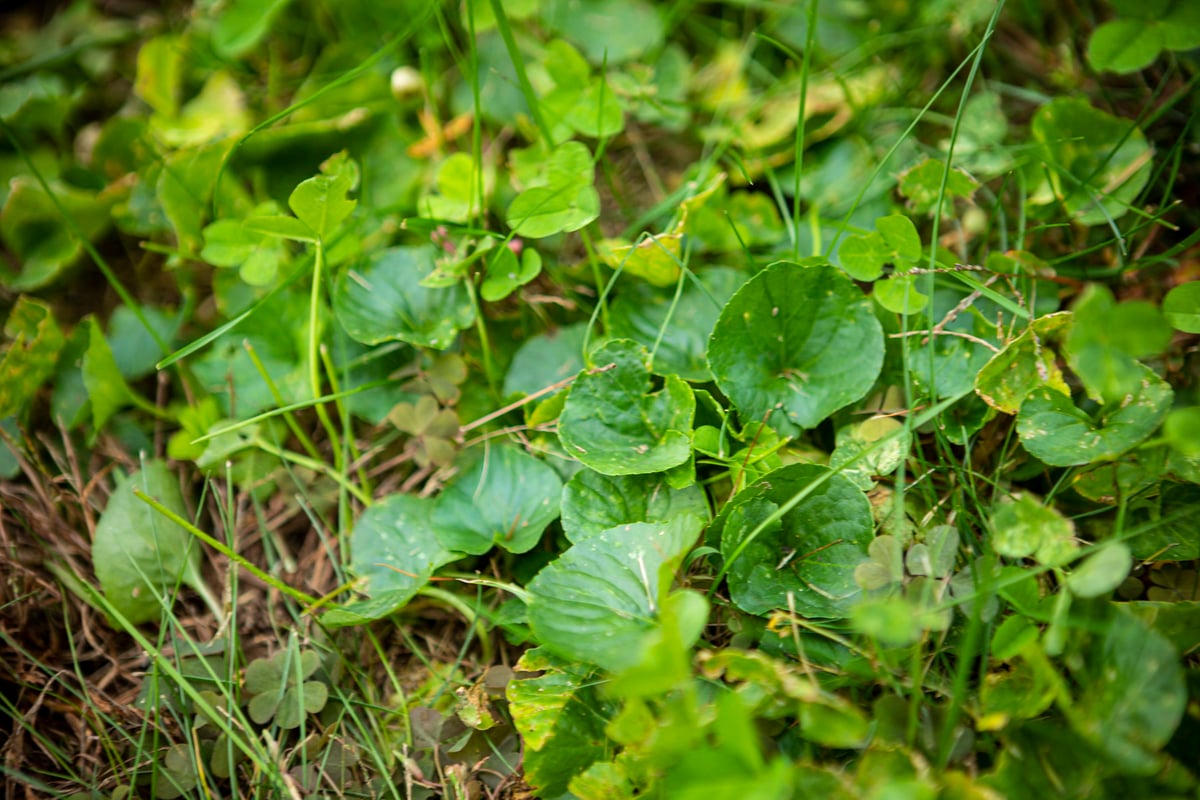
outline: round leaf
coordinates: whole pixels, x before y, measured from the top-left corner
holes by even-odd
[[[691,435],[696,400],[689,386],[675,375],[667,376],[660,391],[653,393],[645,349],[628,340],[613,340],[595,352],[592,359],[599,368],[581,373],[572,386],[559,421],[559,435],[566,451],[594,470],[609,475],[641,474],[664,471],[686,462],[691,457]]]
[[[568,539],[575,543],[606,529],[633,522],[665,522],[680,514],[688,514],[707,519],[709,509],[704,494],[695,483],[683,489],[672,489],[663,474],[650,477],[608,476],[586,469],[577,473],[565,486],[562,498],[562,527]]]
[[[420,346],[443,350],[454,344],[456,332],[471,325],[474,320],[474,308],[465,288],[460,285],[441,288],[427,288],[420,282],[435,269],[435,250],[431,247],[396,247],[379,252],[358,268],[346,271],[339,277],[333,297],[334,310],[343,327],[352,338],[364,344],[378,344],[386,341],[397,340]]]
[[[682,514],[666,523],[633,523],[600,532],[569,548],[562,556],[543,569],[528,586],[531,598],[528,608],[528,620],[537,637],[547,649],[570,660],[591,663],[615,673],[637,662],[644,636],[657,626],[656,616],[679,558],[695,543],[703,523],[700,518]]]
[[[815,426],[837,410],[865,396],[881,370],[884,350],[881,327],[863,293],[843,274],[832,266],[805,267],[781,261],[760,272],[739,290],[721,312],[709,344],[709,364],[717,384],[738,408],[744,419],[759,420],[770,414],[769,424],[787,436]]]
[[[1178,330],[1190,333],[1200,333],[1200,281],[1195,281],[1174,287],[1162,301],[1163,314],[1171,325]]]
[[[744,610],[755,615],[789,607],[788,594],[793,595],[796,611],[807,616],[842,617],[859,592],[854,573],[859,564],[867,561],[874,526],[870,505],[865,495],[846,478],[820,465],[796,464],[777,469],[733,499],[721,533],[721,552],[729,564],[728,581],[733,601]],[[797,494],[823,479],[805,498],[746,545],[750,533]]]
[[[445,548],[475,555],[486,553],[495,545],[514,553],[526,552],[536,545],[545,527],[558,516],[562,482],[550,466],[512,446],[502,445],[489,448],[467,468],[449,483],[435,502],[432,521],[437,537]]]
[[[1115,542],[1102,547],[1085,559],[1081,565],[1072,572],[1067,580],[1067,585],[1075,596],[1090,598],[1111,594],[1128,576],[1132,565],[1132,556],[1128,546],[1120,542]]]
[[[1085,464],[1116,456],[1139,443],[1157,428],[1170,409],[1173,393],[1169,385],[1147,367],[1139,365],[1143,376],[1135,391],[1104,411],[1096,422],[1075,405],[1071,398],[1053,390],[1039,389],[1031,393],[1022,405],[1017,420],[1017,431],[1022,444],[1033,455],[1051,466],[1069,466]]]
[[[1164,47],[1163,35],[1159,27],[1147,19],[1113,19],[1095,30],[1088,44],[1087,57],[1093,68],[1099,70],[1108,70],[1119,73],[1127,73],[1140,71],[1152,63]]]

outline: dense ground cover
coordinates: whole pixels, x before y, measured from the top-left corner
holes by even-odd
[[[1200,797],[1200,354],[1199,6],[1189,2],[658,2],[643,0],[234,0],[163,4],[98,1],[6,10],[0,43],[0,312],[6,320],[0,347],[0,765],[9,796],[174,797]]]

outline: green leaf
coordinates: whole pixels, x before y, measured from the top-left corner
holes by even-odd
[[[903,215],[896,214],[877,218],[875,222],[876,232],[848,237],[838,248],[838,260],[842,267],[851,277],[861,281],[873,281],[880,277],[886,264],[893,263],[900,272],[912,267],[921,258],[921,242],[915,226],[909,218]],[[886,303],[882,303],[890,310],[896,310]]]
[[[45,381],[54,373],[57,360],[66,341],[49,307],[37,300],[23,295],[17,299],[5,322],[4,333],[9,342],[0,361],[0,420],[24,411]]]
[[[1089,394],[1096,400],[1115,401],[1136,390],[1142,376],[1142,366],[1134,359],[1161,354],[1170,343],[1172,331],[1158,309],[1146,301],[1128,301],[1117,304],[1106,287],[1092,283],[1081,293],[1073,308],[1073,318],[1064,345],[1064,352],[1071,367],[1081,379]]]
[[[580,47],[592,64],[619,64],[645,54],[663,42],[664,26],[654,5],[643,0],[595,0],[586,4],[581,4],[567,0],[551,0],[540,7],[541,18],[548,27]]]
[[[516,667],[519,673],[540,675],[508,681],[506,693],[513,722],[525,745],[524,762],[525,779],[547,797],[558,796],[565,792],[568,782],[598,760],[611,756],[611,744],[605,735],[605,726],[611,713],[599,700],[591,667],[581,666],[578,662],[555,658],[544,646],[525,651]]]
[[[452,153],[438,167],[436,183],[437,192],[424,195],[420,200],[418,207],[422,216],[451,222],[466,223],[479,208],[480,199],[477,195],[480,178],[477,162],[467,153]],[[484,182],[491,183],[489,175]]]
[[[177,238],[180,250],[188,254],[197,253],[203,246],[203,227],[209,216],[212,196],[218,171],[233,144],[233,140],[223,140],[179,150],[168,157],[156,181],[155,189],[158,200]]]
[[[953,207],[951,201],[955,197],[970,197],[978,186],[977,181],[957,168],[952,168],[947,177],[945,163],[939,159],[927,158],[920,163],[901,174],[899,181],[900,192],[909,199],[909,204],[916,213],[932,213],[936,207],[944,176],[946,180],[944,214]]]
[[[114,310],[110,318],[108,339],[112,353],[121,375],[128,380],[136,380],[153,372],[156,363],[164,354],[152,335],[129,307],[123,305]],[[182,321],[180,314],[170,315],[164,310],[150,306],[143,306],[141,310],[144,318],[164,342],[170,343],[174,338]]]
[[[709,364],[718,386],[734,403],[744,420],[766,420],[784,435],[798,435],[803,429],[812,428],[834,412],[863,397],[873,385],[882,365],[884,348],[881,325],[871,310],[870,302],[846,276],[830,265],[805,267],[782,261],[763,270],[737,291],[720,314],[709,343]]]
[[[952,571],[959,552],[960,537],[956,528],[951,525],[937,525],[927,531],[923,540],[910,546],[905,557],[906,570],[912,575],[939,578],[947,577]]]
[[[1167,639],[1130,614],[1113,607],[1108,623],[1095,634],[1081,638],[1073,657],[1064,660],[1072,669],[1072,678],[1082,689],[1073,702],[1060,704],[1072,727],[1121,768],[1137,773],[1150,774],[1158,769],[1157,752],[1165,745],[1180,723],[1187,703],[1187,689],[1178,656]]]
[[[320,165],[320,174],[301,182],[289,196],[288,203],[294,214],[323,240],[327,239],[353,211],[358,201],[346,197],[357,185],[359,172],[357,164],[343,151],[331,157]]]
[[[1031,197],[1031,203],[1060,203],[1083,225],[1096,225],[1121,218],[1148,181],[1152,169],[1150,149],[1143,134],[1133,122],[1115,117],[1092,107],[1085,99],[1058,98],[1036,110],[1031,125],[1031,135],[1047,168],[1050,193],[1044,196],[1036,193]]]
[[[542,261],[540,254],[532,248],[524,248],[519,259],[508,246],[499,246],[488,261],[486,278],[480,286],[480,294],[487,302],[496,302],[505,298],[518,288],[532,281],[541,273]]]
[[[278,209],[274,203],[265,203],[254,209],[257,216],[244,219],[225,219],[210,224],[203,229],[204,245],[199,257],[218,267],[238,268],[241,279],[253,286],[271,285],[288,256],[286,246],[277,240],[278,228],[306,228],[295,218],[270,214]],[[253,229],[249,223],[253,219],[281,221],[281,226],[268,222],[273,228],[271,233]],[[302,234],[304,242],[314,240],[313,233],[305,229]]]
[[[1200,280],[1175,286],[1164,298],[1162,304],[1162,311],[1168,322],[1178,330],[1190,333],[1200,333]]]
[[[1136,506],[1130,520],[1129,527],[1140,532],[1129,541],[1134,557],[1150,562],[1163,560],[1172,561],[1181,561],[1200,558],[1200,527],[1194,523],[1200,514],[1200,486],[1194,484],[1164,483],[1160,496],[1147,503]]]
[[[150,128],[154,135],[173,147],[201,147],[214,142],[220,147],[227,146],[250,126],[250,116],[246,106],[246,98],[236,78],[228,72],[217,71],[208,75],[199,93],[185,104],[177,116],[154,115],[150,121]],[[215,180],[215,171],[209,178]]]
[[[390,248],[376,253],[358,268],[351,267],[339,276],[333,296],[334,311],[346,332],[357,341],[369,345],[395,340],[440,350],[446,349],[454,343],[457,331],[470,326],[474,320],[474,307],[465,288],[460,285],[441,288],[429,288],[421,285],[421,280],[434,271],[436,251],[431,246]]]
[[[103,333],[94,317],[88,317],[86,322],[89,334],[89,344],[82,361],[83,379],[91,405],[93,425],[93,436],[97,435],[115,412],[133,402],[133,393],[123,378]]]
[[[164,517],[133,494],[135,488],[184,518],[188,517],[177,478],[163,461],[146,461],[142,469],[117,484],[97,525],[92,545],[93,566],[105,596],[121,614],[136,624],[159,619],[164,613],[162,593],[184,584],[205,592],[200,572],[200,548],[186,529]]]
[[[874,487],[873,477],[891,474],[906,458],[911,446],[911,436],[904,428],[903,423],[894,417],[874,416],[861,422],[839,428],[836,435],[836,447],[830,458],[829,467],[836,469],[856,483],[864,492]],[[875,444],[890,436],[894,437],[880,446]],[[874,448],[867,456],[861,454]]]
[[[562,496],[562,528],[569,541],[578,542],[607,529],[634,522],[666,522],[681,513],[703,518],[708,518],[708,505],[704,492],[694,484],[684,489],[672,489],[662,474],[649,477],[609,476],[585,469],[576,473],[564,488]]]
[[[1200,458],[1200,405],[1173,409],[1164,420],[1162,434],[1173,449],[1185,458],[1196,459]]]
[[[242,224],[242,229],[248,233],[257,233],[291,240],[314,243],[318,240],[314,231],[307,225],[297,218],[284,215],[258,215],[246,218]]]
[[[837,256],[842,267],[853,279],[861,281],[874,281],[882,275],[883,267],[888,261],[889,252],[887,243],[879,232],[871,232],[866,234],[849,236],[839,246]]]
[[[1110,595],[1125,579],[1129,574],[1132,566],[1132,556],[1128,546],[1120,542],[1113,542],[1100,547],[1071,572],[1066,582],[1067,587],[1078,597],[1090,598]]]
[[[943,334],[930,336],[928,343],[922,336],[912,347],[909,365],[922,389],[942,398],[956,396],[974,388],[976,377],[995,352],[979,342],[954,334],[964,333],[984,342],[996,342],[995,307],[980,297],[964,311],[958,313],[942,326]],[[934,291],[928,317],[935,320],[946,320],[966,298],[968,292],[939,288]]]
[[[480,556],[496,545],[512,553],[524,553],[536,545],[547,525],[558,517],[562,483],[553,468],[513,446],[502,445],[489,448],[449,483],[435,501],[432,522],[437,538],[445,548]]]
[[[598,217],[600,209],[599,197],[593,186],[593,168],[590,151],[582,143],[569,141],[556,147],[549,157],[544,182],[526,189],[514,198],[507,211],[506,222],[517,235],[533,238],[541,238],[558,233],[578,230]]]
[[[1111,20],[1096,29],[1088,43],[1087,58],[1094,69],[1125,73],[1140,71],[1151,64],[1165,46],[1161,28],[1147,20],[1123,19]]]
[[[994,508],[990,518],[992,532],[991,543],[993,550],[1000,555],[1017,559],[1036,556],[1038,561],[1045,564],[1056,564],[1060,543],[1073,541],[1074,525],[1053,508],[1045,505],[1032,496],[1023,494],[1011,500],[1000,503]]]
[[[922,257],[922,248],[920,238],[916,228],[911,219],[904,215],[894,214],[877,218],[875,222],[877,231],[881,234],[897,266],[912,265]]]
[[[706,381],[711,379],[707,361],[708,343],[721,310],[747,278],[743,272],[721,267],[704,270],[686,283],[676,302],[673,291],[666,291],[639,283],[623,292],[611,306],[609,318],[614,337],[630,339],[653,351],[652,372],[663,375],[675,374],[688,381]]]
[[[630,244],[624,239],[607,239],[602,241],[598,249],[603,260],[612,268],[642,279],[656,287],[674,286],[682,272],[682,232],[676,231],[642,237],[636,244]]]
[[[684,463],[691,457],[692,423],[695,411],[695,398],[689,386],[677,376],[669,375],[658,392],[653,393],[646,350],[630,340],[619,339],[608,342],[591,356],[597,368],[581,372],[571,387],[560,418],[558,433],[566,452],[594,470],[607,475],[641,474],[665,471]]]
[[[289,0],[233,0],[222,6],[212,33],[213,49],[224,58],[238,58],[246,54],[257,45],[270,29],[277,16],[288,4]]]
[[[51,283],[77,262],[83,252],[82,242],[66,224],[58,208],[39,182],[28,176],[20,175],[10,180],[8,194],[0,215],[0,237],[20,264],[20,273],[11,277],[0,265],[0,279],[9,291],[22,291],[36,289]],[[94,242],[107,228],[111,220],[109,212],[113,200],[54,182],[50,187],[83,236]]]
[[[878,281],[874,284],[872,295],[881,306],[888,310],[898,314],[914,314],[924,309],[930,299],[916,288],[917,275],[895,274],[883,281]]]
[[[503,390],[506,397],[517,393],[530,395],[573,376],[584,367],[583,345],[587,329],[587,323],[578,323],[542,333],[525,340],[515,354],[505,376]]]
[[[1009,414],[1017,413],[1026,397],[1036,389],[1047,387],[1063,395],[1069,395],[1069,388],[1056,362],[1055,352],[1048,346],[1048,341],[1057,336],[1070,324],[1071,316],[1065,311],[1036,319],[1025,332],[1010,342],[986,363],[975,378],[975,392],[991,407]]]
[[[728,579],[732,600],[750,614],[763,614],[776,609],[788,609],[791,594],[797,612],[812,617],[843,617],[859,593],[854,570],[868,559],[868,548],[874,537],[874,525],[870,505],[865,495],[846,478],[816,464],[793,464],[777,470],[737,495],[731,502],[721,530],[720,549],[728,565]],[[803,500],[749,542],[750,534],[793,497],[823,479]]]
[[[166,117],[174,117],[178,113],[183,71],[183,59],[186,47],[182,38],[170,35],[162,35],[147,40],[140,49],[137,56],[137,70],[133,92],[156,112]]]
[[[366,579],[365,591],[370,599],[354,601],[335,608],[322,616],[322,623],[334,627],[363,623],[393,614],[407,604],[441,566],[458,559],[462,555],[446,549],[436,535],[432,520],[434,500],[410,494],[394,494],[378,502],[365,511],[355,524],[350,537],[352,571],[359,577]]]
[[[564,554],[540,571],[527,588],[531,596],[528,608],[529,622],[542,646],[564,658],[594,664],[610,671],[619,671],[638,663],[645,636],[657,626],[656,618],[681,557],[693,546],[704,523],[701,518],[683,513],[664,523],[631,523],[599,532],[570,547]]]
[[[1041,389],[1030,394],[1022,404],[1017,420],[1017,431],[1023,445],[1031,454],[1052,466],[1067,466],[1080,465],[1114,457],[1137,445],[1156,429],[1170,410],[1173,394],[1171,387],[1149,368],[1139,364],[1141,376],[1136,388],[1116,403],[1104,407],[1095,420],[1076,406],[1070,397],[1056,391]]]
[[[895,536],[885,534],[875,537],[869,544],[867,553],[869,560],[860,563],[855,569],[855,582],[865,591],[872,592],[901,585],[905,577],[904,554],[902,543]],[[859,625],[860,631],[869,635],[876,635],[871,632],[873,626],[869,624]]]

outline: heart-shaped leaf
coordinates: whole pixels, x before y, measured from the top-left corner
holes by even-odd
[[[497,546],[514,553],[524,553],[536,545],[547,525],[559,516],[562,483],[553,468],[513,446],[503,445],[489,448],[446,486],[435,502],[432,519],[437,538],[446,549],[480,555]]]
[[[370,599],[354,601],[332,609],[322,617],[322,623],[331,626],[358,624],[390,615],[404,606],[423,587],[438,568],[459,558],[461,554],[446,549],[436,535],[432,521],[434,500],[410,494],[396,494],[379,501],[364,512],[355,524],[351,534],[351,565],[355,575],[366,579],[365,591]]]
[[[475,312],[466,288],[458,284],[442,288],[428,288],[420,282],[436,268],[434,248],[427,247],[399,247],[383,250],[358,267],[343,272],[338,280],[333,299],[335,313],[348,334],[357,341],[368,345],[396,340],[443,351],[454,343],[457,331],[469,326],[474,322]]]
[[[674,374],[688,381],[706,381],[711,379],[707,358],[708,343],[721,309],[746,280],[745,273],[727,268],[706,269],[686,284],[676,300],[674,291],[666,291],[643,284],[636,285],[621,294],[612,305],[609,318],[614,336],[634,340],[653,352],[652,371],[663,375]]]
[[[1071,316],[1066,311],[1045,316],[1033,321],[1029,328],[990,359],[975,376],[975,391],[989,406],[1012,415],[1018,412],[1025,397],[1036,388],[1047,387],[1066,396],[1069,391],[1054,352],[1048,345],[1070,325]]]
[[[1184,672],[1177,654],[1167,639],[1132,615],[1113,606],[1110,619],[1097,633],[1079,637],[1076,654],[1064,660],[1070,665],[1074,682],[1082,689],[1072,702],[1061,706],[1072,727],[1117,764],[1140,773],[1153,772],[1158,764],[1157,751],[1164,746],[1176,730],[1184,713],[1188,695]]]
[[[840,270],[828,265],[805,267],[789,262],[778,262],[762,271],[739,289],[720,314],[709,343],[709,366],[719,387],[732,400],[745,420],[764,419],[785,435],[797,435],[804,429],[811,428],[839,409],[863,397],[873,385],[883,363],[883,332],[867,298]]]
[[[694,484],[682,489],[672,489],[663,474],[646,477],[607,476],[584,468],[565,485],[562,497],[562,527],[568,539],[576,543],[607,529],[632,522],[665,522],[680,514],[687,514],[703,518],[708,518],[708,505],[704,493]]]
[[[615,672],[637,663],[645,635],[656,627],[656,615],[667,593],[677,563],[696,541],[704,522],[698,517],[682,513],[668,522],[624,524],[595,534],[572,546],[559,558],[541,570],[527,587],[531,597],[528,608],[529,623],[545,648],[565,658],[590,663]]]
[[[1116,456],[1130,449],[1150,435],[1159,425],[1170,410],[1173,394],[1171,387],[1148,367],[1138,364],[1141,376],[1136,388],[1117,402],[1104,407],[1095,419],[1076,406],[1070,397],[1049,389],[1037,389],[1026,398],[1017,417],[1017,432],[1024,447],[1037,458],[1052,466],[1070,466],[1086,464]]]
[[[661,390],[652,393],[651,376],[647,367],[648,355],[644,348],[629,340],[612,340],[591,355],[598,368],[581,373],[572,386],[559,421],[559,436],[567,452],[595,471],[609,475],[641,474],[664,471],[683,464],[691,457],[691,436],[696,402],[691,388],[677,376],[668,375]]]
[[[349,199],[347,195],[354,189],[358,181],[358,166],[342,151],[321,164],[319,174],[300,183],[290,195],[288,201],[289,206],[299,219],[303,222],[321,239],[327,239],[354,209],[357,204],[356,200]]]
[[[504,392],[505,396],[517,393],[530,395],[575,375],[584,367],[583,348],[587,327],[586,323],[579,323],[543,333],[525,340],[513,357],[504,381]]]
[[[842,617],[860,591],[855,581],[855,569],[868,559],[868,548],[874,537],[874,525],[870,505],[865,495],[844,477],[816,464],[794,464],[777,469],[732,499],[721,533],[721,551],[728,564],[728,580],[733,601],[747,613],[762,614],[775,609],[788,609],[791,594],[796,611],[807,616]],[[751,541],[749,536],[798,493],[808,490],[807,496],[776,521],[768,525]],[[897,554],[890,572],[899,565]]]

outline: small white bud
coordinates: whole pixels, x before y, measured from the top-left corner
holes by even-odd
[[[406,99],[423,91],[424,81],[419,71],[410,66],[405,66],[395,69],[391,74],[391,90],[394,97],[398,100]]]

